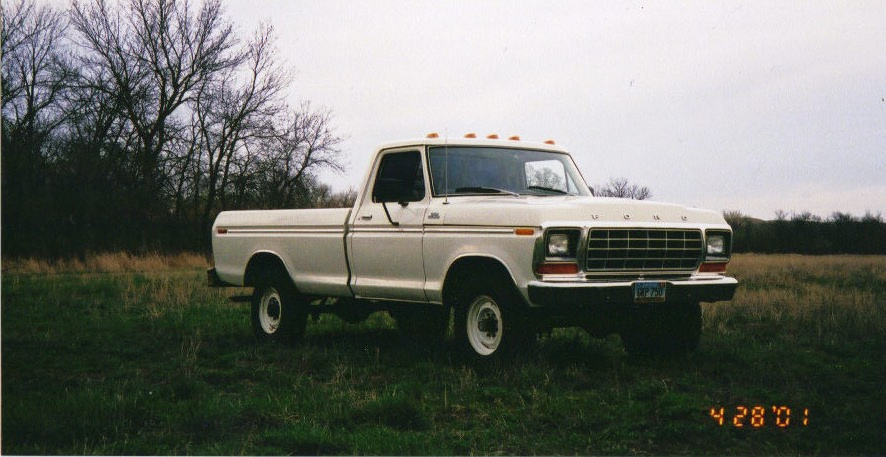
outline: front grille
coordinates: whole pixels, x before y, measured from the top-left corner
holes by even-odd
[[[589,281],[600,282],[618,282],[633,281],[642,278],[648,280],[659,280],[684,279],[691,276],[691,271],[680,272],[642,271],[629,271],[603,272],[597,271],[585,275],[584,278]]]
[[[592,229],[589,234],[587,254],[586,271],[609,272],[644,271],[691,271],[697,268],[702,259],[703,239],[701,231],[697,230],[669,229],[638,229]]]

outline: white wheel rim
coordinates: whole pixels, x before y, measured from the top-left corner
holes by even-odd
[[[259,314],[259,321],[263,330],[267,334],[272,334],[276,332],[280,325],[282,310],[282,301],[279,292],[271,286],[264,293],[260,301]]]
[[[473,349],[479,354],[485,356],[490,355],[496,351],[501,341],[503,330],[503,326],[500,309],[497,303],[489,296],[482,295],[476,298],[470,305],[468,309],[466,323],[466,328],[468,339]]]

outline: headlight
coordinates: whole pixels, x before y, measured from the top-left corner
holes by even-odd
[[[715,232],[713,233],[709,232],[706,235],[706,251],[708,256],[723,257],[728,257],[729,241],[729,233]]]
[[[577,247],[580,235],[580,231],[576,229],[552,229],[547,232],[546,239],[546,256],[561,258],[567,257],[572,258],[576,256]]]
[[[570,249],[569,242],[569,236],[564,233],[555,233],[550,235],[548,239],[547,254],[550,256],[558,257],[565,256],[569,253]]]

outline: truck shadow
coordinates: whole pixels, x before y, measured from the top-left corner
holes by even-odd
[[[460,347],[451,334],[444,340],[406,335],[395,328],[381,328],[345,324],[335,329],[309,329],[304,341],[293,350],[316,351],[358,363],[365,362],[397,365],[421,363],[428,363],[446,366],[468,365],[478,367],[493,367],[525,363],[549,365],[553,367],[581,366],[593,369],[612,365],[615,360],[626,357],[617,337],[604,339],[591,338],[581,329],[561,329],[520,346],[510,353],[491,361],[479,361]]]

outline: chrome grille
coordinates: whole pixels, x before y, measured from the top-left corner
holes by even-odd
[[[703,240],[701,230],[665,229],[635,229],[592,229],[589,234],[586,267],[586,271],[622,272],[627,271],[691,271],[697,268],[702,258]]]

